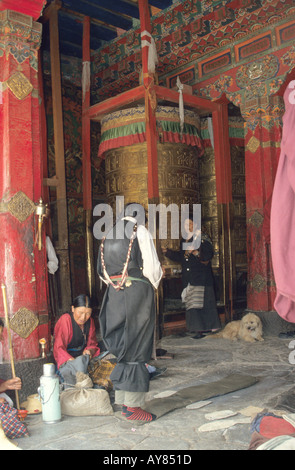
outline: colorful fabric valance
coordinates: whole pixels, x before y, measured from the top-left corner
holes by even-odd
[[[102,129],[100,145],[98,155],[100,158],[104,158],[104,153],[108,150],[116,148],[146,142],[144,107],[140,107],[113,113],[105,117],[102,121]],[[200,123],[198,116],[190,111],[185,111],[185,120],[182,134],[180,127],[179,116],[177,108],[163,107],[158,107],[156,112],[157,124],[157,138],[159,142],[164,143],[168,142],[173,143],[180,143],[197,147],[200,154],[204,153],[199,129]]]
[[[244,122],[242,118],[229,117],[229,137],[231,146],[239,146],[244,147]],[[206,148],[211,146],[210,135],[208,127],[208,123],[205,119],[202,123],[200,131],[200,136],[202,140],[203,147]]]

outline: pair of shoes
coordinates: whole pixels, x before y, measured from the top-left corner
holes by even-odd
[[[205,337],[205,335],[201,334],[198,333],[198,334],[190,338],[193,339],[200,339]]]
[[[123,405],[122,406],[122,414],[121,412],[122,416],[126,416],[127,410],[127,406]]]
[[[279,336],[279,338],[284,338],[282,339],[287,338],[285,339],[291,338],[295,336],[295,331],[288,331],[290,332],[281,333],[277,336]]]
[[[166,372],[167,368],[156,368],[156,370],[155,371],[150,373],[150,380],[152,380]]]
[[[139,421],[150,422],[155,420],[156,416],[143,410],[139,407],[127,407],[126,414],[125,416],[127,420],[135,421]]]

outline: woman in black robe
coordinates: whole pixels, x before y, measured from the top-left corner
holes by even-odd
[[[98,258],[98,274],[107,284],[107,289],[103,301],[100,314],[100,326],[103,340],[107,349],[117,357],[117,363],[110,377],[115,391],[115,402],[122,405],[122,412],[128,420],[152,421],[156,417],[144,411],[145,395],[149,388],[150,377],[146,364],[150,359],[152,354],[155,319],[155,313],[154,290],[158,287],[162,274],[161,268],[151,236],[143,225],[137,225],[137,221],[133,216],[137,214],[132,207],[128,210],[133,204],[125,208],[127,216],[120,219],[101,245]],[[128,235],[128,227],[131,232],[131,236]]]
[[[214,253],[213,246],[209,237],[196,229],[192,219],[187,219],[185,222],[186,231],[190,234],[186,240],[182,238],[179,251],[174,251],[166,248],[162,248],[164,255],[170,259],[181,264],[182,268],[182,280],[183,288],[182,299],[186,306],[186,326],[188,331],[197,333],[193,338],[196,339],[203,337],[202,332],[215,330],[220,328],[221,326],[217,311],[214,287],[214,280],[211,263]],[[200,239],[198,245],[194,244],[196,239]],[[187,250],[183,248],[185,242]]]

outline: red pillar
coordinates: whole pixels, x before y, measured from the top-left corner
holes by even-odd
[[[245,166],[247,222],[248,268],[248,290],[247,303],[248,309],[256,311],[272,311],[276,291],[271,261],[271,254],[267,234],[264,229],[264,220],[269,210],[269,200],[271,196],[280,152],[281,130],[281,117],[283,113],[283,104],[280,97],[253,99],[247,104],[242,116],[246,119],[245,128]]]
[[[38,71],[38,52],[41,42],[42,25],[34,21],[40,17],[45,0],[28,0],[20,2],[11,0],[0,1],[0,81],[3,85],[0,103],[0,212],[1,237],[0,254],[0,282],[6,285],[8,308],[15,360],[30,359],[40,357],[39,339],[45,337],[48,341],[47,272],[47,264],[43,232],[43,248],[39,251],[35,241],[37,218],[34,212],[36,203],[42,195],[43,183],[43,174],[41,148],[41,130]],[[0,317],[4,317],[3,302],[0,298]],[[4,348],[4,360],[9,359],[6,342]]]
[[[141,29],[142,53],[142,62],[143,82],[145,89],[145,103],[146,125],[147,160],[148,168],[148,196],[149,202],[153,202],[158,201],[159,196],[158,175],[158,164],[157,143],[156,120],[155,109],[156,111],[156,94],[154,88],[154,75],[148,69],[148,62],[149,48],[148,43],[151,44],[151,26],[149,9],[148,8],[148,0],[139,0],[138,4],[139,8]]]

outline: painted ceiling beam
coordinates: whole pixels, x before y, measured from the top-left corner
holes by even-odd
[[[106,33],[110,32],[108,31],[116,32],[116,27],[109,24],[107,24],[102,21],[95,18],[89,17],[89,16],[67,8],[63,7],[60,12],[65,16],[67,16],[73,20],[79,21],[82,24],[86,16],[90,18],[91,24],[101,28],[101,34]]]
[[[159,10],[163,10],[171,6],[173,2],[171,1],[173,0],[149,0],[149,5],[161,9]]]
[[[90,5],[92,5],[97,8],[97,7],[111,11],[119,15],[128,16],[131,18],[139,18],[139,10],[137,4],[133,2],[127,2],[123,0],[91,0],[85,0]]]
[[[61,11],[59,15],[60,33],[60,38],[62,39],[68,35],[76,37],[76,42],[82,45],[83,29],[83,17],[76,17],[69,15],[65,15]],[[91,48],[96,49],[100,47],[103,43],[102,41],[111,40],[118,36],[117,35],[116,29],[112,30],[102,27],[91,22]]]
[[[95,19],[101,20],[105,23],[113,26],[122,28],[126,30],[132,28],[132,21],[121,16],[114,13],[113,13],[100,9],[99,6],[85,1],[71,0],[67,0],[63,2],[63,6],[65,7],[83,14],[83,15],[88,16]],[[109,6],[113,5],[109,1]]]
[[[112,112],[119,109],[124,106],[126,106],[144,99],[145,95],[145,89],[143,85],[142,85],[126,91],[120,94],[105,100],[90,107],[85,111],[85,116],[93,120],[99,121],[104,115]]]

